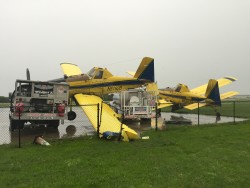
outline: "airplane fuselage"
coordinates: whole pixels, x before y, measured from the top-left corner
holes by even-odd
[[[190,92],[177,92],[173,90],[174,91],[166,91],[162,90],[164,91],[159,91],[159,96],[167,101],[171,101],[173,103],[182,105],[184,105],[182,106],[191,104],[195,102],[200,102],[206,100],[206,99],[205,95],[204,97],[199,95],[194,94]]]
[[[70,90],[69,94],[72,95],[79,93],[90,94],[100,96],[104,94],[106,94],[118,92],[130,89],[139,87],[149,82],[150,81],[140,79],[125,77],[118,77],[114,76],[109,78],[103,79],[93,79],[81,81],[69,82],[68,83],[70,86]]]

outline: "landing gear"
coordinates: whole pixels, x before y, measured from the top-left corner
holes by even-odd
[[[220,112],[215,111],[216,113],[216,123],[221,120],[221,116]]]

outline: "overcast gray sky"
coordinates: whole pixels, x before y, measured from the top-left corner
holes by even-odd
[[[0,7],[0,82],[1,86],[0,96],[7,96],[9,91],[13,91],[15,79],[26,79],[26,68],[30,69],[32,80],[47,80],[63,76],[60,66],[61,62],[71,62],[79,65],[83,72],[86,72],[94,66],[106,67],[115,75],[126,75],[125,71],[135,71],[144,56],[154,57],[155,61],[155,76],[159,87],[174,86],[178,83],[183,83],[192,88],[205,83],[211,78],[219,78],[225,76],[233,76],[238,78],[237,82],[223,88],[222,91],[228,91],[233,90],[238,91],[242,94],[250,94],[250,0],[122,0],[10,0],[0,0]]]

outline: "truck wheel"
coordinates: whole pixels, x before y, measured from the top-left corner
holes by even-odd
[[[70,120],[70,121],[75,119],[76,117],[76,113],[73,111],[69,111],[67,115],[68,115],[68,120]]]
[[[53,121],[49,121],[48,126],[48,127],[52,127],[56,129],[57,129],[60,123],[60,121],[58,120],[51,120]]]

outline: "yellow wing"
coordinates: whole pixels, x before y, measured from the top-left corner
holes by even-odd
[[[221,100],[234,96],[238,94],[239,94],[239,92],[231,91],[224,93],[220,95]]]
[[[227,76],[229,77],[224,77],[217,80],[218,82],[218,86],[221,87],[222,87],[231,83],[237,80],[236,78],[232,77],[231,77]],[[198,87],[191,90],[191,92],[192,92],[198,95],[204,95],[206,91],[207,87],[207,84],[205,84],[203,85]]]
[[[130,76],[134,76],[135,74],[135,72],[131,71],[127,71],[127,72]]]
[[[231,91],[224,93],[220,95],[221,100],[234,96],[238,94],[239,94],[239,92]],[[194,103],[186,106],[183,107],[189,110],[193,110],[197,108],[198,108],[198,103]],[[209,105],[209,103],[199,103],[199,108],[204,106]]]
[[[198,103],[195,103],[191,104],[183,107],[189,110],[193,110],[197,108],[198,108]],[[199,103],[199,108],[207,105],[206,103]]]
[[[99,113],[103,113],[101,115],[102,120],[101,118],[100,133],[102,134],[107,131],[109,131],[119,133],[121,128],[121,123],[117,118],[118,114],[115,113],[107,104],[103,103],[101,98],[93,95],[76,94],[74,97],[81,106],[81,107],[90,121],[95,130],[97,130],[97,106],[93,105],[94,104],[98,104],[96,103],[102,104],[102,110],[100,107],[99,112]],[[126,141],[137,139],[139,139],[139,136],[136,131],[135,131],[124,124],[122,124],[122,132],[123,140]],[[88,106],[88,105],[92,105],[93,106]]]
[[[82,72],[81,70],[77,65],[69,63],[61,63],[61,67],[64,73],[64,75],[71,76],[75,75],[79,75],[83,73]]]

